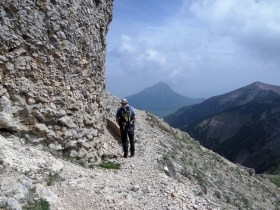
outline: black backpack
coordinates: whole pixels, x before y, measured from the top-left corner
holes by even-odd
[[[133,125],[133,119],[131,111],[130,106],[124,106],[126,107],[121,107],[121,118],[120,116],[121,124],[123,129],[128,128],[132,125]]]

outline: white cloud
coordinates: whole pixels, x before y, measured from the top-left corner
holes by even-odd
[[[135,53],[137,50],[133,44],[131,39],[130,37],[126,35],[123,35],[121,36],[122,42],[121,41],[122,45],[120,47],[120,51],[127,51],[129,53]]]
[[[276,0],[262,0],[258,1],[252,0],[227,0],[223,1],[217,0],[204,0],[195,2],[185,11],[187,12],[191,11],[198,19],[205,29],[209,30],[212,34],[229,37],[236,43],[249,53],[259,55],[259,59],[268,59],[278,63],[279,62],[280,48],[280,1]]]
[[[191,95],[202,96],[211,95],[225,87],[229,90],[240,87],[258,80],[264,82],[277,85],[275,71],[280,69],[280,0],[183,0],[182,5],[165,17],[160,18],[156,12],[158,8],[153,9],[154,14],[149,14],[149,21],[141,22],[141,20],[131,21],[137,18],[134,16],[126,22],[116,19],[116,25],[109,32],[107,59],[108,65],[107,71],[121,71],[143,81],[139,83],[138,88],[142,85],[144,90],[147,83],[152,84],[162,80],[172,84],[180,90],[192,89]],[[152,15],[157,16],[157,21],[153,22]],[[216,88],[210,93],[210,86]]]

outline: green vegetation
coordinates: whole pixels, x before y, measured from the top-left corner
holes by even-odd
[[[226,196],[226,202],[230,204],[231,202],[231,198],[228,196]]]
[[[28,204],[29,205],[23,208],[25,210],[48,210],[50,209],[50,205],[49,205],[48,201],[47,201],[43,199],[38,199],[40,200],[37,200],[33,202],[29,202]]]
[[[278,187],[280,187],[280,175],[270,175],[269,177],[270,181],[276,185]]]
[[[88,162],[84,159],[80,159],[77,161],[82,167],[87,168],[88,168]]]
[[[50,186],[54,184],[56,182],[63,181],[63,178],[57,173],[54,174],[50,173],[49,175],[47,184]]]
[[[202,196],[203,194],[203,192],[200,192],[196,195]]]
[[[215,195],[219,200],[221,197],[221,193],[218,191],[217,192],[216,190]]]
[[[104,154],[102,154],[101,159],[103,161],[107,160],[108,159],[108,155]]]
[[[114,163],[109,161],[104,163],[99,164],[99,166],[103,168],[110,169],[119,170],[120,168],[120,164],[118,163]]]
[[[168,161],[169,159],[170,158],[166,155],[163,155],[162,159],[163,157],[163,160]]]

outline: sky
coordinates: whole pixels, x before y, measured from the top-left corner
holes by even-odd
[[[229,92],[257,81],[273,85],[280,86],[280,0],[275,0],[115,0],[113,8],[113,19],[109,26],[109,30],[107,35],[106,70],[106,90],[121,98],[135,94],[148,87],[152,86],[161,81],[166,82],[176,93],[192,98],[207,98]]]

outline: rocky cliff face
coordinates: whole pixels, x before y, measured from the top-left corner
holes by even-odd
[[[2,0],[0,4],[0,114],[0,132],[13,133],[34,143],[44,143],[54,150],[68,150],[71,157],[85,158],[92,162],[101,157],[102,149],[97,137],[102,133],[105,120],[104,116],[103,95],[105,88],[104,62],[105,58],[106,42],[105,37],[108,30],[108,26],[112,18],[112,8],[113,0],[65,0],[61,1],[53,0]]]

